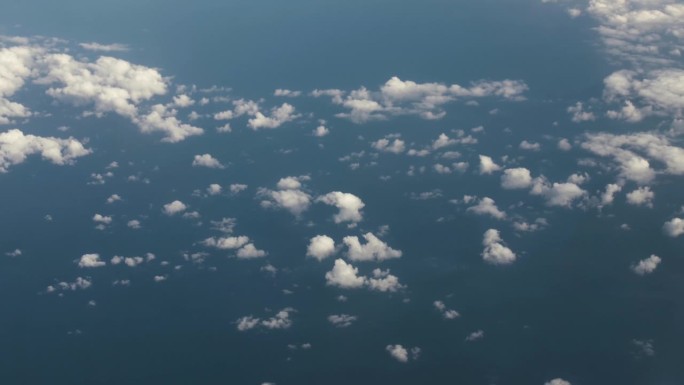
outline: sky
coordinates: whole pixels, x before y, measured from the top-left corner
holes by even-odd
[[[0,14],[0,298],[0,384],[421,384],[442,383],[506,385],[680,384],[684,382],[684,243],[684,4],[673,0],[376,0],[320,1],[308,0],[88,1],[4,0]]]

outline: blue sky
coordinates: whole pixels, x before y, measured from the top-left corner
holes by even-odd
[[[6,2],[0,17],[0,208],[0,297],[6,308],[0,324],[0,381],[10,384],[190,384],[367,384],[384,383],[545,384],[675,384],[684,380],[681,366],[684,208],[682,201],[684,111],[684,5],[668,0],[364,1],[326,2],[312,1],[72,2]]]

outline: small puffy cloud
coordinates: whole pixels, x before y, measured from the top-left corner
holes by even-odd
[[[248,236],[231,236],[229,237],[212,237],[208,238],[201,242],[205,247],[211,247],[224,250],[233,249],[237,249],[242,247],[248,244],[250,240]]]
[[[519,148],[523,150],[532,151],[538,151],[541,149],[541,145],[538,143],[534,142],[530,142],[526,140],[524,140],[519,144]]]
[[[109,204],[111,204],[118,201],[120,201],[123,199],[117,194],[112,194],[111,196],[107,198],[106,202]]]
[[[177,95],[173,97],[173,104],[174,106],[184,108],[189,107],[195,104],[195,101],[187,95],[185,94],[180,94],[182,95]]]
[[[347,289],[354,288],[360,288],[366,285],[367,279],[364,277],[358,275],[358,268],[346,263],[343,259],[336,259],[334,265],[333,269],[325,274],[326,284],[330,286],[334,286]]]
[[[291,121],[299,117],[301,115],[296,114],[293,106],[287,103],[283,103],[280,107],[272,108],[270,116],[266,116],[257,110],[254,114],[252,118],[248,120],[248,125],[251,129],[256,130],[263,128],[272,129],[280,127],[284,123]]]
[[[491,157],[483,155],[479,155],[480,163],[480,174],[490,174],[501,169],[501,167],[494,162]]]
[[[233,194],[237,194],[247,189],[249,187],[245,184],[241,184],[235,183],[236,184],[231,184],[229,187],[231,193]]]
[[[319,125],[313,132],[313,135],[316,137],[322,137],[327,136],[330,132],[330,130],[323,125]]]
[[[596,119],[596,117],[592,111],[586,111],[582,102],[577,102],[576,104],[567,108],[567,112],[571,114],[572,116],[571,120],[576,123],[579,123],[587,121],[592,121]]]
[[[523,167],[519,168],[506,169],[501,177],[501,184],[502,188],[507,189],[525,189],[530,187],[532,183],[532,178],[531,174],[529,170]]]
[[[544,197],[548,206],[571,207],[574,201],[585,196],[587,192],[572,182],[550,184],[542,177],[534,179],[530,193],[534,195],[540,195]]]
[[[215,158],[209,154],[204,154],[202,155],[195,155],[191,166],[198,167],[216,168],[221,169],[225,167]]]
[[[405,151],[405,142],[400,139],[396,139],[392,140],[385,138],[376,141],[371,144],[373,148],[379,151],[392,153],[397,154],[401,153]]]
[[[320,261],[329,257],[336,253],[336,248],[334,240],[330,237],[325,235],[317,235],[311,239],[309,244],[307,248],[307,256],[315,258]]]
[[[446,134],[442,133],[441,133],[437,139],[433,142],[431,146],[433,150],[441,149],[442,148],[456,144],[458,142],[454,139],[450,139]]]
[[[513,263],[516,259],[516,254],[509,248],[504,245],[498,230],[490,229],[484,233],[482,245],[485,247],[482,253],[483,260],[489,263],[497,265],[504,265]]]
[[[106,262],[101,260],[99,254],[83,254],[78,262],[78,266],[82,268],[93,268],[105,266]]]
[[[236,254],[236,257],[240,259],[249,259],[260,258],[264,257],[268,254],[266,251],[258,249],[252,243],[248,243],[239,249]]]
[[[138,220],[131,220],[127,222],[127,226],[132,229],[140,229],[141,227],[141,222]]]
[[[360,222],[363,218],[363,214],[361,210],[366,206],[359,197],[350,193],[346,193],[335,191],[319,197],[315,201],[338,207],[339,211],[333,218],[335,223],[350,222]]]
[[[650,257],[642,260],[637,263],[637,264],[632,266],[631,268],[636,274],[640,275],[644,275],[649,274],[655,271],[657,267],[661,262],[661,258],[655,255],[651,255]]]
[[[5,253],[6,256],[13,257],[17,257],[22,255],[23,254],[21,249],[16,249],[12,251],[10,251]]]
[[[553,379],[545,383],[545,385],[571,385],[571,383],[567,381],[560,378],[555,378],[557,379]]]
[[[653,200],[655,196],[654,192],[647,186],[641,187],[631,192],[626,195],[627,201],[630,205],[653,207]]]
[[[366,244],[361,244],[357,236],[348,236],[343,238],[343,243],[348,247],[347,256],[353,261],[380,261],[388,259],[398,258],[402,256],[402,251],[393,249],[373,234],[369,232],[362,236],[366,240]]]
[[[210,184],[208,188],[207,189],[207,193],[210,195],[217,195],[221,193],[222,191],[222,186],[218,184]]]
[[[488,215],[494,218],[501,220],[506,218],[506,213],[498,209],[496,205],[494,200],[488,197],[484,197],[475,205],[468,208],[467,211],[472,212],[479,215]]]
[[[25,135],[21,130],[15,129],[0,133],[0,173],[6,173],[10,166],[20,164],[24,162],[28,156],[35,154],[40,154],[43,159],[47,160],[56,165],[70,165],[74,163],[77,158],[92,154],[91,150],[84,147],[83,143],[71,137],[67,139],[63,139],[52,137],[45,137],[30,135]]]
[[[351,326],[353,322],[357,321],[358,317],[346,314],[340,314],[338,315],[331,315],[327,317],[328,321],[336,327],[343,328]]]
[[[481,339],[484,338],[484,331],[482,330],[478,330],[476,331],[471,333],[466,337],[465,341],[470,342],[476,341]]]
[[[377,268],[373,270],[373,276],[366,281],[368,286],[371,290],[374,290],[382,292],[395,292],[405,288],[405,286],[400,283],[398,278],[390,273],[389,269],[384,271]]]
[[[448,320],[459,318],[460,314],[455,310],[447,308],[443,301],[438,300],[433,302],[433,306],[440,312],[445,319],[450,319]]]
[[[95,223],[97,223],[105,225],[111,224],[112,220],[112,217],[110,216],[104,216],[100,214],[95,214],[92,219]]]
[[[276,89],[274,92],[274,96],[285,97],[297,97],[301,95],[301,91],[295,91],[287,89]]]
[[[400,362],[405,363],[411,359],[416,360],[419,356],[422,350],[418,347],[414,347],[410,349],[405,348],[399,344],[394,345],[387,345],[386,350],[393,358]]]
[[[663,225],[663,230],[665,234],[671,237],[677,237],[684,234],[684,220],[680,218],[673,218],[672,220],[665,222],[664,227]]]
[[[559,140],[557,144],[558,149],[562,150],[563,151],[568,151],[573,148],[572,147],[571,143],[565,138],[563,138]]]
[[[302,213],[308,209],[311,203],[312,196],[300,189],[302,186],[301,181],[310,179],[308,176],[302,176],[298,177],[291,177],[281,178],[277,184],[278,191],[261,188],[256,192],[258,196],[265,198],[260,205],[265,208],[276,207],[288,210],[298,218]]]
[[[292,321],[290,317],[291,312],[292,313],[296,311],[291,308],[284,308],[276,313],[273,317],[262,319],[252,316],[245,316],[238,319],[235,323],[238,331],[247,331],[259,327],[273,330],[276,329],[289,329],[292,325]]]
[[[615,194],[621,191],[622,189],[623,188],[619,185],[615,184],[607,184],[604,191],[601,195],[601,206],[604,206],[609,205],[613,203]]]
[[[165,215],[171,216],[182,212],[186,210],[187,206],[182,202],[178,200],[176,200],[172,202],[164,205],[162,210]]]

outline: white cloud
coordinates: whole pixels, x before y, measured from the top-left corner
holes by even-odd
[[[16,257],[21,256],[23,253],[21,249],[15,249],[15,250],[8,252],[5,253],[6,256],[13,257],[13,258]]]
[[[483,197],[485,198],[480,199],[477,205],[469,207],[466,211],[473,212],[479,215],[489,215],[494,218],[501,220],[506,218],[506,213],[498,209],[496,205],[494,200],[488,197]]]
[[[548,206],[571,207],[575,200],[584,197],[587,193],[577,185],[570,182],[549,184],[543,176],[534,179],[532,188],[530,193],[534,195],[540,195],[544,197]]]
[[[606,185],[605,190],[601,195],[601,206],[609,205],[613,203],[615,194],[621,191],[622,190],[622,186],[615,184],[610,184]]]
[[[0,173],[6,173],[10,166],[20,164],[24,162],[28,156],[35,154],[40,154],[43,159],[47,160],[56,165],[70,165],[74,163],[75,159],[92,153],[91,149],[86,149],[81,142],[71,137],[67,139],[63,139],[52,137],[43,137],[24,134],[21,130],[15,129],[0,133]]]
[[[249,187],[245,184],[239,184],[235,183],[237,184],[231,184],[229,188],[232,194],[237,194],[242,191],[246,190]]]
[[[167,215],[171,216],[182,212],[186,210],[187,206],[182,202],[178,200],[176,200],[172,202],[164,205],[162,211]]]
[[[320,261],[329,257],[336,253],[336,248],[334,240],[332,238],[325,235],[317,235],[311,239],[309,244],[307,248],[307,256],[315,258]]]
[[[109,44],[102,44],[95,42],[88,43],[81,43],[79,44],[83,49],[91,51],[106,52],[119,52],[128,51],[129,49],[127,45],[117,43]]]
[[[216,168],[221,169],[225,167],[215,158],[209,154],[204,154],[202,155],[195,155],[191,166],[198,167]]]
[[[388,345],[387,344],[386,349],[393,358],[400,362],[404,363],[408,362],[409,358],[409,355],[408,350],[401,345],[397,344],[398,345]]]
[[[401,153],[405,151],[405,142],[400,139],[395,139],[392,141],[386,138],[382,138],[372,143],[372,147],[379,151],[392,153],[397,154]]]
[[[442,132],[437,139],[433,142],[431,146],[433,150],[441,149],[442,148],[456,144],[458,142],[454,139],[451,139],[446,135]]]
[[[274,92],[274,96],[285,97],[297,97],[301,95],[301,91],[295,91],[287,89],[276,89]]]
[[[330,130],[324,126],[323,125],[319,125],[313,132],[313,135],[317,137],[322,137],[327,136],[330,132]]]
[[[478,330],[476,331],[471,333],[466,337],[465,341],[470,342],[476,341],[481,339],[484,338],[484,331],[482,330]]]
[[[93,268],[105,266],[107,263],[101,260],[99,254],[83,254],[78,262],[78,266],[82,268]]]
[[[141,224],[139,220],[131,220],[127,222],[127,226],[132,229],[139,229],[141,228]]]
[[[284,308],[276,313],[273,317],[262,319],[251,316],[245,316],[240,318],[235,322],[237,330],[241,331],[245,331],[260,327],[273,330],[276,329],[289,329],[292,325],[292,321],[290,317],[291,312],[292,313],[296,311],[292,308]]]
[[[201,243],[205,246],[226,250],[227,249],[237,249],[242,247],[249,243],[250,239],[246,236],[231,236],[229,237],[211,237],[206,239]]]
[[[519,144],[519,148],[523,150],[532,151],[538,151],[541,149],[541,145],[538,143],[534,142],[530,142],[526,140],[524,140]]]
[[[553,379],[545,383],[545,385],[571,385],[571,383],[560,378],[555,378],[557,379]]]
[[[653,207],[653,200],[655,196],[654,192],[647,186],[643,187],[639,187],[626,195],[627,201],[630,205]]]
[[[358,275],[358,269],[341,259],[336,259],[334,265],[333,269],[325,274],[326,282],[328,286],[336,286],[342,288],[360,288],[367,284],[367,278]]]
[[[351,326],[353,322],[357,321],[358,318],[359,317],[345,314],[340,314],[338,315],[331,315],[327,317],[328,321],[333,325],[340,328],[343,328]]]
[[[107,198],[106,202],[109,204],[111,204],[115,202],[120,201],[122,200],[121,196],[120,196],[117,194],[112,194],[111,196]]]
[[[498,230],[490,229],[484,233],[482,245],[485,247],[482,253],[483,260],[492,264],[499,265],[512,264],[516,259],[516,254],[509,248],[504,245]]]
[[[353,223],[363,221],[363,214],[361,210],[366,206],[359,197],[350,193],[346,193],[335,191],[319,197],[315,201],[338,207],[339,212],[332,217],[335,223],[351,222]]]
[[[494,162],[491,157],[483,155],[479,155],[480,163],[480,174],[484,175],[485,174],[490,174],[501,169],[501,167]]]
[[[532,179],[531,174],[529,170],[523,167],[519,168],[506,169],[501,177],[501,184],[502,188],[507,189],[525,189],[530,187],[532,183]]]
[[[438,83],[417,83],[409,80],[405,81],[393,76],[385,84],[381,86],[379,91],[373,92],[364,87],[347,93],[340,90],[313,90],[312,95],[317,97],[325,95],[331,97],[334,104],[343,106],[349,111],[336,116],[347,118],[356,123],[385,119],[390,116],[409,115],[417,115],[424,119],[440,119],[446,115],[441,106],[459,99],[469,99],[485,97],[498,97],[510,100],[521,100],[525,98],[521,95],[529,89],[524,82],[514,80],[492,81],[480,81],[472,83],[468,88],[456,84],[449,86]]]
[[[661,258],[655,255],[651,255],[650,257],[642,260],[638,262],[638,264],[631,266],[632,269],[636,274],[641,275],[649,274],[655,271],[657,267],[661,262]]]
[[[564,151],[568,151],[573,148],[572,147],[572,146],[568,140],[569,139],[563,138],[558,141],[557,146],[560,150]]]
[[[307,176],[301,176],[299,177],[291,177],[281,178],[277,184],[278,191],[271,190],[264,188],[259,188],[256,195],[266,199],[261,202],[261,206],[265,208],[274,207],[282,208],[287,210],[298,218],[302,213],[308,209],[311,203],[312,196],[300,189],[302,186],[301,181],[311,179]]]
[[[671,220],[664,223],[663,229],[666,234],[671,237],[677,237],[684,234],[684,220],[680,218],[674,218]]]
[[[94,222],[105,225],[111,224],[112,220],[112,217],[110,216],[104,216],[100,214],[95,214],[92,219]]]
[[[373,276],[367,280],[367,284],[370,289],[382,292],[394,292],[406,288],[399,281],[398,277],[391,275],[389,269],[384,271],[377,268],[373,270]]]
[[[362,236],[366,240],[366,244],[361,244],[358,237],[354,236],[348,236],[343,238],[343,243],[348,247],[347,256],[353,261],[379,261],[401,257],[402,251],[393,249],[373,234],[369,232]]]
[[[252,243],[248,243],[239,249],[236,254],[237,258],[242,259],[249,259],[260,258],[264,257],[268,254],[266,251],[258,249]]]
[[[272,129],[280,127],[284,123],[291,121],[299,117],[301,115],[296,114],[293,106],[287,103],[284,103],[279,107],[271,109],[271,116],[266,116],[258,111],[254,113],[253,118],[249,119],[248,124],[251,129],[256,130],[263,128]]]
[[[221,193],[222,191],[222,186],[218,184],[210,184],[208,188],[207,189],[207,193],[210,195],[217,195]]]
[[[577,102],[576,104],[567,108],[568,113],[572,114],[571,120],[576,123],[579,123],[587,121],[595,121],[596,117],[593,112],[586,111],[582,102]]]
[[[455,319],[460,317],[460,315],[457,311],[450,309],[447,308],[443,301],[437,300],[433,302],[433,306],[440,312],[445,319]]]

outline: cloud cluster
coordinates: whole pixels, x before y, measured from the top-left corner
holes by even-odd
[[[344,193],[339,191],[335,191],[319,197],[315,201],[337,207],[340,211],[332,217],[335,223],[351,222],[354,223],[359,222],[363,220],[363,214],[361,210],[366,206],[360,198],[353,194],[349,193]]]
[[[6,173],[10,166],[23,163],[29,155],[40,154],[43,159],[47,160],[56,165],[69,165],[74,163],[77,158],[85,156],[93,152],[85,147],[83,143],[71,137],[67,139],[63,139],[52,137],[44,137],[27,134],[18,129],[12,129],[0,134],[0,173]]]
[[[483,260],[494,265],[506,265],[515,262],[516,258],[516,254],[511,249],[504,245],[502,238],[501,238],[498,230],[494,229],[489,229],[484,234],[482,244],[483,242],[484,249],[482,255]]]
[[[272,190],[264,188],[260,188],[257,192],[257,196],[264,198],[261,202],[261,206],[265,208],[273,207],[287,210],[295,216],[298,217],[310,207],[312,196],[301,189],[302,185],[301,182],[310,179],[306,176],[292,177],[281,178],[277,184],[278,190]]]
[[[352,265],[347,263],[342,259],[336,259],[332,270],[326,273],[325,276],[327,285],[347,289],[353,289],[367,287],[373,290],[384,292],[395,292],[404,288],[396,276],[390,274],[388,270],[383,271],[379,269],[374,269],[372,277],[362,276],[358,274],[358,269]]]
[[[292,308],[287,307],[281,310],[271,317],[263,319],[251,316],[245,316],[238,319],[235,323],[238,331],[247,331],[258,327],[272,330],[277,329],[287,329],[292,326],[292,322],[290,315],[296,311]]]
[[[411,359],[415,360],[420,356],[421,348],[415,347],[408,349],[404,348],[400,343],[395,345],[387,345],[386,350],[393,358],[402,363],[406,363]]]
[[[425,119],[439,119],[445,116],[444,105],[457,100],[482,98],[487,97],[496,97],[508,100],[523,100],[528,87],[524,82],[517,80],[487,81],[483,80],[472,83],[466,87],[456,84],[448,86],[440,83],[418,83],[408,80],[404,81],[395,76],[389,79],[378,91],[372,92],[364,87],[348,92],[334,89],[324,90],[313,90],[312,95],[316,97],[323,96],[330,96],[333,103],[346,108],[349,112],[340,113],[336,116],[350,119],[356,123],[386,119],[391,116],[406,115],[417,115]]]

